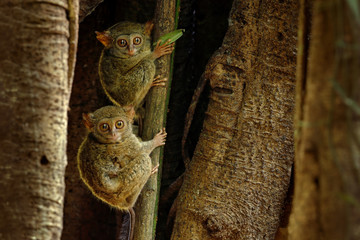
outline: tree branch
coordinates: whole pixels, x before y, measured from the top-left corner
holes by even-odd
[[[142,136],[143,140],[149,140],[165,125],[167,109],[169,98],[171,79],[171,67],[172,59],[170,55],[166,55],[157,60],[157,75],[168,79],[167,87],[153,87],[147,96],[146,103],[146,112],[144,122],[144,128]],[[160,164],[158,175],[153,175],[145,186],[137,202],[136,207],[137,216],[135,226],[134,239],[143,240],[152,239],[154,233],[157,208],[158,196],[160,181],[162,158],[162,149],[156,148],[151,155],[153,166]],[[158,0],[155,11],[155,20],[154,39],[158,39],[158,37],[175,29],[176,9],[176,0],[170,1]]]

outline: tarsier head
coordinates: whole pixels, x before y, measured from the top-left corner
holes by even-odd
[[[102,32],[94,32],[97,34],[97,38],[105,47],[105,49],[109,49],[111,54],[117,57],[122,58],[129,58],[149,49],[150,51],[151,41],[151,32],[153,28],[153,23],[147,22],[144,24],[128,22],[121,22],[116,24],[108,29]]]
[[[83,113],[83,122],[86,127],[100,143],[113,143],[122,141],[122,137],[126,134],[132,131],[131,126],[132,120],[134,116],[134,110],[132,109],[126,111],[122,108],[117,106],[106,106],[99,109],[92,113]]]

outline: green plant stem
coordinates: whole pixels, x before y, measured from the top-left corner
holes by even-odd
[[[146,98],[146,106],[142,139],[146,141],[153,138],[160,130],[166,126],[167,109],[169,104],[173,67],[173,60],[174,54],[160,57],[157,61],[157,71],[156,75],[160,75],[161,78],[167,78],[167,87],[153,87],[149,92]],[[159,169],[158,173],[151,176],[138,199],[135,207],[136,215],[136,220],[134,232],[134,239],[143,240],[155,239],[155,234],[157,218],[158,201],[160,189],[163,152],[163,147],[154,150],[151,155],[152,162],[153,166],[159,165]],[[155,11],[155,16],[154,39],[158,39],[161,36],[176,29],[177,25],[180,0],[167,1],[163,0],[158,0]]]

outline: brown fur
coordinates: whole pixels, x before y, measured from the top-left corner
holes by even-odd
[[[125,107],[130,106],[136,108],[140,105],[151,87],[154,79],[155,71],[156,70],[154,60],[164,55],[169,54],[173,51],[173,44],[159,46],[158,44],[152,52],[151,49],[151,32],[154,25],[150,22],[143,24],[127,22],[121,22],[102,32],[96,32],[98,40],[104,44],[104,49],[102,52],[99,63],[99,73],[102,86],[109,99],[116,105]],[[124,38],[127,42],[127,46],[121,48],[117,41]],[[135,37],[140,37],[142,40],[140,45],[133,44]]]
[[[90,118],[91,123],[85,124],[86,126],[90,126],[90,132],[79,147],[77,159],[79,172],[82,179],[95,196],[110,205],[118,209],[127,210],[132,207],[146,182],[154,170],[149,155],[154,148],[165,144],[165,140],[166,134],[164,130],[158,134],[150,141],[143,142],[132,133],[131,122],[127,114],[121,107],[113,106],[107,106],[87,115],[91,117],[83,119],[86,123]],[[98,130],[97,124],[101,124],[105,120],[110,122],[114,118],[124,120],[124,126],[121,130],[120,138],[114,142],[103,143],[99,136],[104,133],[96,133]]]

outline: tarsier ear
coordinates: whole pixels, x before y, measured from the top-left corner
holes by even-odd
[[[126,106],[125,108],[124,106],[125,113],[128,118],[128,119],[132,121],[134,119],[135,115],[135,111],[133,106]]]
[[[89,114],[83,113],[82,116],[83,118],[83,122],[85,126],[88,130],[91,130],[94,126],[92,119],[92,115],[93,117],[92,113],[87,113]]]
[[[145,27],[144,32],[145,35],[150,36],[154,26],[155,25],[151,22],[153,21],[149,21],[145,23]]]
[[[112,40],[111,36],[110,36],[108,31],[105,31],[101,32],[95,31],[96,35],[97,35],[96,38],[106,47],[107,47],[111,44]]]

